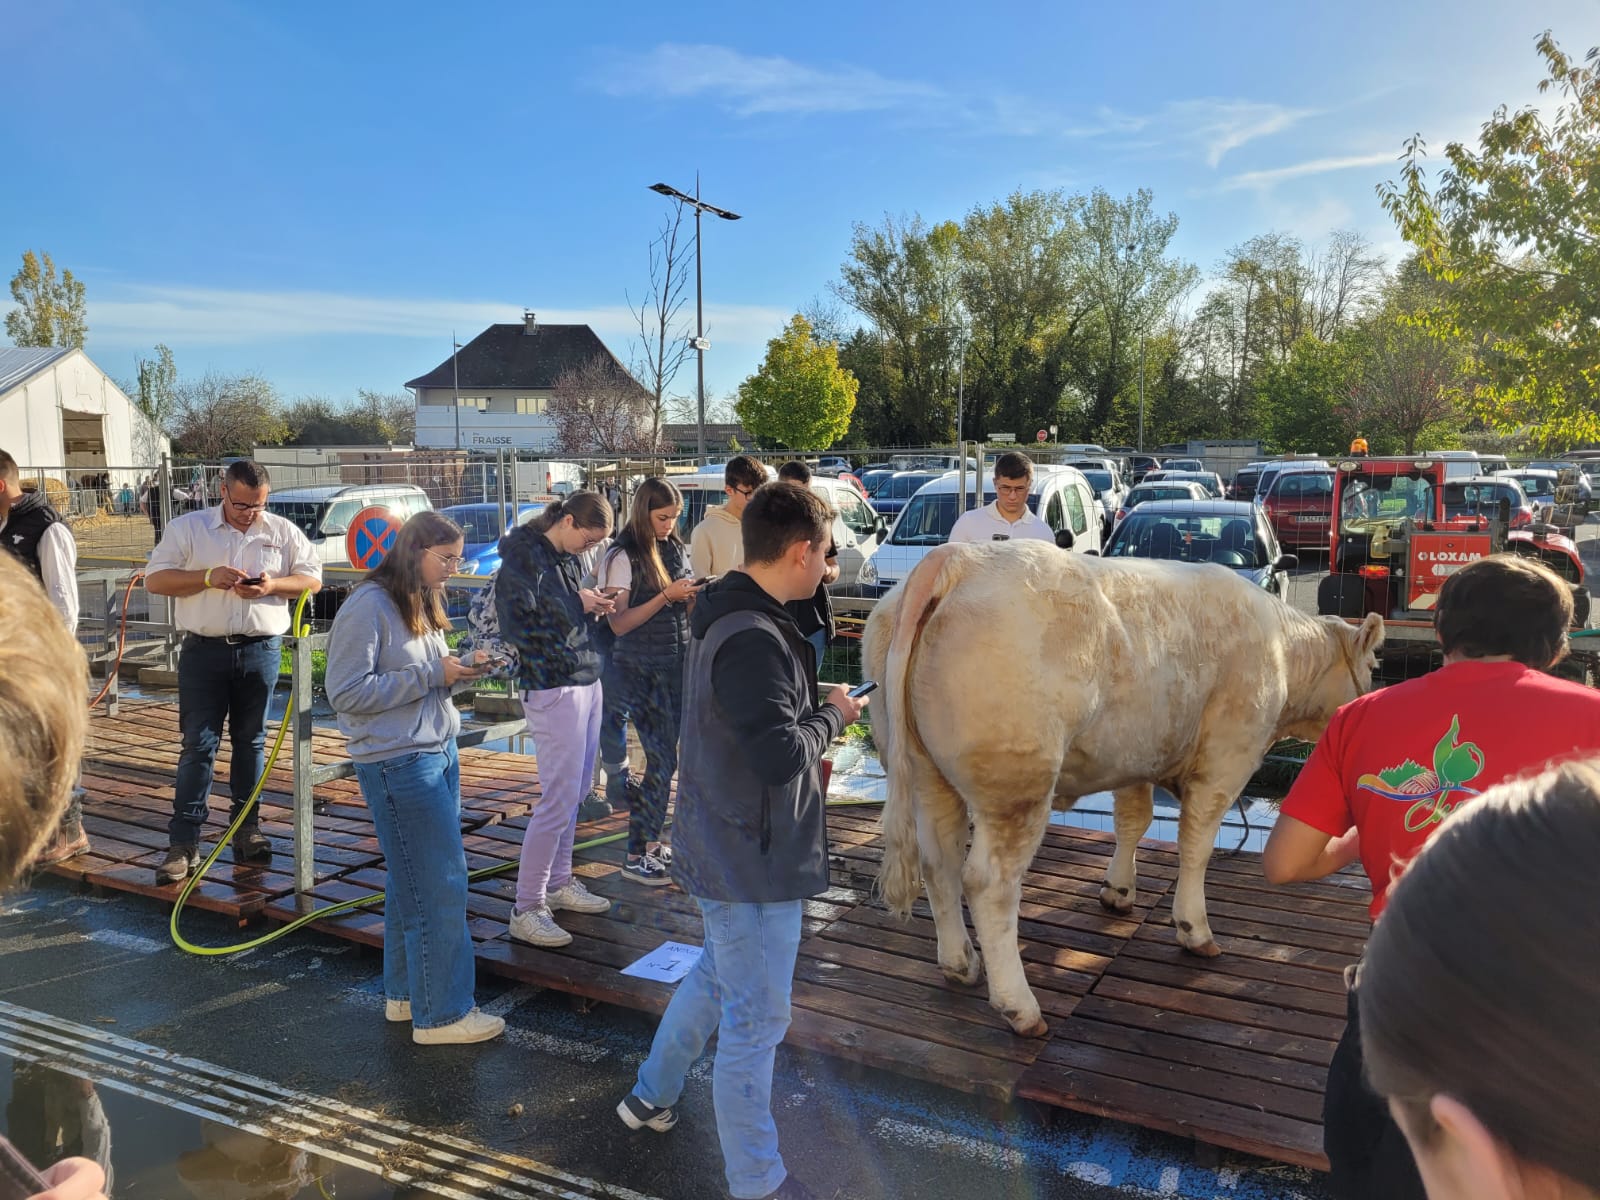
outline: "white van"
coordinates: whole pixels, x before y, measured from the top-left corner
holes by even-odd
[[[1446,480],[1473,478],[1486,473],[1477,453],[1470,450],[1441,450],[1428,452],[1422,456],[1444,462]]]
[[[333,485],[300,487],[270,492],[267,503],[268,510],[291,521],[308,537],[322,564],[332,566],[349,566],[350,562],[347,546],[347,535],[350,523],[359,512],[368,507],[386,508],[402,523],[415,513],[432,509],[431,500],[421,487],[401,484],[372,484],[368,485]]]
[[[954,471],[924,485],[900,514],[883,545],[861,571],[860,582],[866,592],[884,592],[901,581],[932,548],[945,543],[956,520],[959,474]],[[1103,540],[1101,508],[1087,479],[1078,469],[1062,466],[1036,465],[1028,500],[1029,508],[1041,517],[1058,536],[1064,531],[1072,533],[1074,551],[1099,553]],[[980,502],[969,485],[968,508],[995,500],[992,477],[983,480],[985,489]]]
[[[840,577],[830,590],[840,590],[855,586],[863,567],[878,551],[888,531],[887,523],[867,503],[853,485],[831,476],[813,475],[810,488],[836,510],[833,535],[838,554]],[[724,469],[720,467],[692,474],[671,476],[671,480],[683,494],[683,508],[679,522],[679,533],[686,541],[709,509],[723,504],[726,498]],[[778,478],[777,472],[770,465],[765,468],[768,481]]]

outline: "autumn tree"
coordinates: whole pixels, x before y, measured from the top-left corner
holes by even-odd
[[[780,335],[769,342],[765,360],[759,371],[741,383],[735,410],[742,424],[756,437],[793,449],[827,449],[844,436],[849,427],[858,389],[857,378],[839,365],[838,345],[819,342],[813,338],[811,326],[804,317],[796,313]]]
[[[85,287],[69,270],[64,270],[58,278],[55,265],[49,254],[37,255],[30,249],[23,254],[22,266],[10,282],[11,294],[19,307],[7,314],[5,324],[8,336],[18,347],[54,347],[77,348],[84,344],[87,331]]]
[[[651,439],[651,396],[611,355],[599,355],[565,371],[554,381],[547,411],[556,427],[555,442],[559,452],[580,456],[593,454],[620,455],[652,451],[656,445]]]
[[[170,430],[175,446],[187,454],[210,460],[225,456],[249,454],[255,445],[280,445],[291,433],[273,384],[256,374],[230,375],[208,370],[203,376],[178,384]]]
[[[662,443],[661,427],[673,410],[674,398],[667,392],[693,349],[683,311],[686,304],[693,242],[684,229],[685,213],[683,202],[676,202],[649,247],[649,290],[638,306],[629,297],[629,307],[638,329],[638,350],[633,373],[650,396],[647,428],[642,436],[652,448]],[[698,401],[692,421],[698,421]]]
[[[132,399],[147,423],[138,433],[135,447],[142,463],[153,463],[160,457],[162,446],[161,440],[173,419],[178,399],[178,376],[172,351],[163,344],[157,344],[154,359],[139,358],[137,362],[137,382]]]
[[[1600,51],[1590,51],[1586,65],[1571,59],[1548,31],[1536,43],[1547,72],[1539,91],[1558,94],[1563,100],[1548,116],[1533,107],[1511,112],[1501,105],[1483,126],[1475,148],[1454,141],[1445,147],[1443,167],[1430,187],[1425,168],[1425,145],[1419,134],[1407,143],[1399,180],[1379,186],[1379,196],[1404,238],[1418,249],[1423,269],[1445,287],[1428,316],[1428,328],[1442,336],[1472,339],[1482,377],[1473,398],[1473,411],[1502,432],[1525,427],[1547,445],[1600,440],[1600,185],[1600,79],[1595,67]]]

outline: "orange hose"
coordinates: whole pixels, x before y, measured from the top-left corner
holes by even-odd
[[[119,674],[125,647],[128,611],[133,589],[144,577],[143,572],[135,572],[130,578],[121,608],[116,655],[111,668],[107,673],[105,683],[98,694],[90,701],[88,706],[91,710],[101,703],[109,692],[112,682]]]

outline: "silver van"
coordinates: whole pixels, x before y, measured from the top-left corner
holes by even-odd
[[[267,510],[289,520],[308,537],[324,565],[339,566],[351,564],[345,539],[351,522],[366,507],[388,508],[401,523],[416,513],[432,509],[430,498],[419,486],[400,484],[374,484],[370,485],[330,485],[291,488],[269,493]]]

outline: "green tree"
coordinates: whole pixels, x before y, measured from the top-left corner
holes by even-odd
[[[275,390],[268,380],[253,374],[232,376],[210,371],[203,376],[180,384],[170,431],[176,446],[185,453],[207,459],[250,453],[255,445],[281,445],[291,433]]]
[[[1475,344],[1481,378],[1471,403],[1477,414],[1498,429],[1528,428],[1545,444],[1600,440],[1600,190],[1600,80],[1591,51],[1588,67],[1571,60],[1548,31],[1536,43],[1548,71],[1540,92],[1558,92],[1564,99],[1549,119],[1531,107],[1511,113],[1502,105],[1483,126],[1476,150],[1459,143],[1448,143],[1435,186],[1430,191],[1424,172],[1425,147],[1420,135],[1408,141],[1399,180],[1379,186],[1380,198],[1406,240],[1418,248],[1422,268],[1444,287],[1426,323],[1437,334],[1470,338]]]
[[[741,384],[735,410],[741,422],[755,437],[795,449],[827,449],[846,434],[856,402],[858,383],[854,375],[840,367],[838,345],[818,342],[813,338],[810,323],[797,313],[778,337],[769,341],[766,358],[761,368]]]
[[[1352,338],[1340,338],[1328,343],[1306,333],[1291,348],[1285,359],[1264,364],[1253,380],[1260,423],[1257,431],[1270,448],[1279,452],[1334,452],[1348,444],[1355,431],[1356,416],[1350,405],[1361,362]]]
[[[155,463],[161,454],[161,439],[167,432],[177,404],[178,375],[172,352],[165,344],[157,344],[154,359],[140,358],[137,363],[137,386],[133,398],[136,406],[146,419],[146,427],[138,433],[137,444],[142,463]]]
[[[87,328],[84,285],[65,269],[58,278],[54,262],[49,254],[37,255],[29,249],[23,255],[22,266],[11,281],[11,294],[19,307],[7,314],[5,324],[8,335],[18,347],[81,347],[85,342]]]

